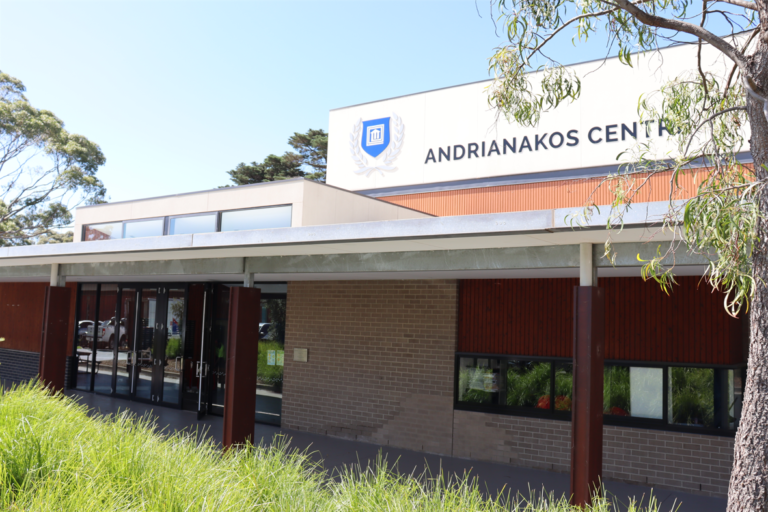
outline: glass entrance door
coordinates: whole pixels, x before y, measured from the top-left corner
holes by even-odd
[[[116,350],[115,383],[115,394],[124,397],[130,397],[136,371],[134,364],[136,358],[135,346],[136,334],[139,330],[139,315],[137,315],[137,306],[139,302],[139,290],[134,287],[121,287],[118,310],[120,330],[119,339]]]
[[[147,401],[154,401],[155,394],[153,385],[155,364],[157,360],[157,351],[158,337],[156,333],[159,329],[158,303],[160,303],[161,289],[157,287],[139,289],[138,310],[138,328],[135,334],[134,343],[134,348],[132,356],[133,378],[132,397]]]
[[[121,321],[125,326],[126,334],[126,342],[118,346],[116,372],[116,393],[143,401],[154,402],[163,402],[168,405],[178,405],[180,401],[180,385],[183,368],[183,324],[185,297],[186,292],[185,287],[146,286],[123,288],[120,301]]]
[[[182,379],[184,367],[184,346],[186,286],[163,288],[165,311],[162,317],[165,321],[161,343],[157,348],[157,354],[159,361],[158,377],[161,381],[159,392],[159,400],[168,405],[181,406],[181,399]]]
[[[198,411],[198,418],[208,413],[209,397],[210,350],[211,338],[210,322],[212,315],[212,286],[207,284],[192,284],[188,287],[184,337],[182,400],[182,409]]]
[[[260,315],[257,370],[257,394],[255,404],[255,418],[257,422],[280,425],[281,421],[282,397],[286,316],[286,298],[268,298],[261,300],[261,308]]]
[[[205,353],[209,363],[207,396],[209,405],[208,412],[217,415],[223,415],[226,379],[226,354],[230,297],[230,288],[234,285],[222,284],[214,284],[211,299],[212,305],[211,312],[212,316],[211,320],[210,341],[205,349]]]

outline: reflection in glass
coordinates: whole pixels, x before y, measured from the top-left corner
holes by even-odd
[[[557,362],[555,365],[555,400],[554,409],[557,411],[571,411],[572,399],[573,377],[573,363],[569,362]]]
[[[210,297],[206,297],[206,285],[200,284],[190,284],[188,290],[188,301],[185,321],[183,359],[184,363],[183,380],[183,389],[185,403],[192,398],[197,406],[200,387],[202,384],[203,394],[208,389],[206,379],[201,379],[201,371],[203,378],[207,373],[203,365],[208,363],[208,358],[203,355],[203,342],[202,331],[204,323],[203,310],[207,307],[206,316],[210,311]],[[202,395],[200,402],[207,404],[207,395]],[[209,336],[206,336],[205,344],[210,343]]]
[[[500,363],[498,359],[484,358],[462,357],[459,362],[458,402],[481,404],[498,404],[500,368]]]
[[[123,230],[122,226],[122,222],[114,222],[112,223],[94,224],[85,226],[84,235],[84,241],[94,241],[101,240],[118,239],[122,238],[122,234]]]
[[[669,367],[668,421],[672,424],[710,427],[714,427],[714,379],[715,369],[709,368]]]
[[[257,374],[256,421],[279,425],[281,417],[283,380],[286,309],[286,299],[262,299],[261,304],[259,331],[259,338]]]
[[[619,416],[631,416],[630,391],[630,372],[629,367],[604,365],[604,414]]]
[[[152,382],[153,364],[155,353],[154,335],[156,322],[157,294],[157,288],[146,288],[141,291],[141,301],[139,307],[139,331],[136,343],[136,360],[134,364],[135,372],[135,392],[137,397],[148,400],[152,399]]]
[[[743,376],[744,369],[731,370],[727,370],[728,388],[727,394],[728,400],[728,409],[727,413],[728,419],[728,427],[732,430],[738,429],[742,408],[744,374]]]
[[[119,309],[121,328],[125,333],[121,335],[117,350],[116,381],[116,386],[115,393],[122,395],[129,396],[131,389],[131,380],[133,376],[133,342],[135,338],[135,332],[137,325],[136,311],[138,290],[129,288],[123,288],[121,292],[121,296]]]
[[[506,387],[506,403],[511,406],[540,408],[545,409],[550,409],[551,375],[551,364],[546,362],[520,361],[508,360]]]
[[[230,285],[215,284],[213,296],[214,302],[211,337],[210,387],[210,397],[211,411],[215,414],[223,414],[226,374],[226,350],[229,304],[230,294]]]
[[[110,395],[112,391],[112,377],[115,358],[115,350],[117,341],[125,334],[124,326],[119,325],[119,321],[115,318],[118,286],[114,284],[102,284],[100,290],[96,341],[94,387],[94,391]]]
[[[180,399],[181,379],[181,374],[183,367],[183,320],[185,301],[185,289],[168,289],[168,300],[167,309],[165,350],[163,366],[164,370],[163,383],[163,402],[178,404]]]
[[[650,368],[606,365],[604,371],[604,414],[616,416],[628,416],[655,419],[663,419],[663,370],[659,368]]]
[[[222,213],[222,220],[221,231],[231,231],[287,227],[291,227],[291,206],[280,206],[243,210],[227,211]]]
[[[75,346],[75,355],[77,359],[77,366],[76,389],[90,391],[91,389],[91,379],[93,368],[93,361],[95,350],[95,346],[93,341],[96,318],[97,284],[81,284],[81,291],[78,315],[78,327]]]
[[[152,219],[150,220],[136,221],[124,223],[124,238],[134,238],[158,236],[162,236],[164,231],[164,219]]]
[[[208,214],[180,217],[170,219],[169,234],[171,235],[188,234],[216,232],[216,224],[217,214],[212,214]]]

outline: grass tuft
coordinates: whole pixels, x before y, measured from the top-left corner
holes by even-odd
[[[383,456],[371,468],[347,467],[330,478],[307,453],[292,448],[288,439],[278,436],[270,446],[250,446],[224,452],[201,432],[158,433],[150,419],[125,412],[107,417],[89,417],[85,406],[61,394],[54,394],[37,385],[29,384],[0,390],[0,510],[19,511],[301,511],[468,511],[567,512],[574,510],[566,501],[547,494],[488,499],[472,476],[399,475]],[[596,512],[614,510],[608,499],[601,499],[589,510]],[[634,502],[623,506],[631,512],[638,510]],[[652,502],[651,511],[659,508]]]

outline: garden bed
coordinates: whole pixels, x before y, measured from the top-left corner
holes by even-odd
[[[177,433],[165,435],[156,433],[147,419],[141,419],[127,413],[109,417],[87,416],[86,407],[62,395],[53,395],[38,387],[28,385],[0,392],[0,510],[59,511],[203,511],[380,511],[389,510],[492,511],[511,510],[502,498],[487,500],[474,480],[402,476],[388,468],[386,461],[379,461],[378,470],[361,472],[351,469],[331,479],[304,453],[293,450],[285,439],[278,439],[270,447],[248,446],[224,452],[204,435]],[[545,509],[552,512],[571,509],[564,501],[523,501],[518,511]],[[594,510],[608,510],[613,507],[602,500]]]

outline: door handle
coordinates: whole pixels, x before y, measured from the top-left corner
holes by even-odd
[[[200,361],[196,361],[196,372],[195,376],[199,378],[200,377],[207,377],[209,368],[209,364],[208,363],[204,363]]]

